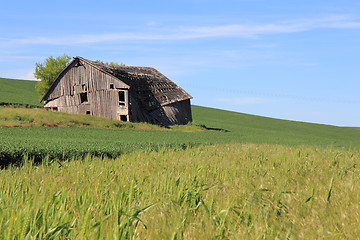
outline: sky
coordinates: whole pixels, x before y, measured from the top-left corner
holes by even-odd
[[[130,66],[145,66],[154,67],[193,96],[192,104],[275,118],[334,125],[360,127],[360,1],[356,0],[220,0],[126,1],[70,1],[5,1],[0,4],[0,77],[32,80],[36,62],[42,62],[49,56],[60,56],[64,54],[83,57],[87,59],[123,63]]]

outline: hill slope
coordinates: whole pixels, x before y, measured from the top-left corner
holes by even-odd
[[[40,107],[43,106],[40,102],[39,104],[40,97],[35,90],[36,81],[20,80],[0,78],[0,104],[8,103],[15,104],[28,105]]]
[[[223,129],[227,135],[231,135],[230,139],[232,139],[238,142],[275,144],[298,145],[316,145],[323,146],[346,147],[353,147],[360,148],[360,128],[340,127],[335,126],[309,123],[283,120],[258,116],[222,110],[197,106],[193,106],[193,118],[195,124],[204,124],[208,129],[215,128]]]

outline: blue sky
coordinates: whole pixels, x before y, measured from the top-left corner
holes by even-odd
[[[177,83],[194,97],[193,104],[277,118],[343,126],[360,126],[360,1],[352,0],[301,1],[277,0],[234,0],[215,1],[211,0],[153,1],[76,1],[6,1],[0,4],[0,77],[24,79],[32,79],[36,62],[42,62],[47,56],[58,56],[65,53],[71,56],[79,56],[92,60],[114,61],[137,66],[152,66]]]

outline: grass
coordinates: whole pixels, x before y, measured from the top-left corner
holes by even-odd
[[[114,158],[124,153],[143,149],[156,150],[163,147],[182,149],[191,146],[195,146],[201,144],[205,144],[202,135],[194,135],[196,137],[190,137],[196,132],[164,131],[126,129],[122,130],[110,129],[74,128],[33,127],[35,128],[0,128],[0,165],[5,166],[10,163],[15,163],[21,160],[24,154],[34,157],[36,161],[40,161],[46,156],[51,158],[64,159],[82,157],[88,154],[96,156],[105,156]]]
[[[227,131],[228,141],[247,143],[277,144],[294,145],[311,145],[322,146],[345,147],[351,147],[359,149],[360,145],[360,128],[340,127],[328,125],[300,122],[285,120],[264,117],[228,111],[198,106],[192,106],[193,117],[195,125],[206,125],[207,128],[220,130],[222,129]]]
[[[359,237],[360,211],[358,207],[360,174],[358,166],[360,151],[306,146],[291,147],[274,145],[234,144],[205,146],[183,150],[162,149],[157,152],[141,151],[125,154],[113,160],[89,157],[75,161],[56,162],[45,159],[41,165],[33,166],[30,159],[25,158],[21,168],[10,168],[1,171],[0,187],[0,239],[121,239],[286,239],[290,238],[315,239],[354,239]]]
[[[191,124],[179,126],[171,126],[166,128],[156,125],[144,123],[138,123],[124,122],[101,117],[79,114],[72,114],[57,112],[55,112],[41,108],[34,109],[21,107],[8,106],[6,107],[0,107],[0,127],[38,127],[42,126],[51,127],[73,127],[92,128],[115,129],[135,129],[150,130],[173,131],[185,131],[189,132],[198,131],[203,131],[205,128]]]
[[[115,129],[134,129],[189,132],[199,132],[196,134],[189,134],[188,138],[197,142],[201,141],[205,144],[220,143],[237,143],[235,142],[248,143],[280,144],[293,145],[310,145],[360,148],[360,129],[356,128],[340,127],[275,119],[251,115],[227,111],[196,106],[192,106],[194,123],[183,126],[174,126],[166,128],[155,125],[143,123],[130,123],[112,120],[102,117],[69,114],[49,111],[42,109],[33,109],[13,107],[0,107],[0,127],[38,127],[42,126],[55,127],[73,127],[92,128]],[[149,132],[145,132],[142,138],[147,140],[154,134]],[[100,135],[107,135],[108,131],[103,131]],[[60,129],[56,131],[67,131]],[[208,130],[203,133],[202,130]],[[139,142],[143,142],[141,138]]]
[[[19,80],[11,79],[0,78],[0,105],[6,105],[10,104],[17,105],[24,105],[37,107],[41,107],[44,105],[40,101],[41,98],[35,90],[36,81]]]
[[[50,113],[62,120],[66,117],[58,116],[68,116],[69,120],[63,120],[71,123],[71,117],[75,118],[79,126],[94,126],[98,120],[102,123],[109,121],[108,126],[112,128],[119,127],[121,129],[112,129],[73,127],[0,127],[0,165],[5,165],[20,161],[25,153],[39,161],[46,157],[62,159],[82,157],[89,153],[95,156],[106,156],[114,158],[122,154],[142,149],[157,150],[163,146],[180,149],[202,145],[236,143],[242,143],[275,144],[292,146],[301,145],[310,145],[322,147],[328,147],[352,149],[359,149],[360,132],[350,128],[342,128],[330,126],[301,123],[296,126],[297,122],[284,121],[275,128],[265,118],[240,114],[218,110],[195,107],[194,116],[197,112],[212,113],[224,118],[223,122],[214,123],[212,119],[207,119],[204,114],[202,123],[207,123],[207,128],[220,127],[228,130],[212,130],[200,131],[196,125],[182,126],[169,130],[151,125],[153,129],[144,130],[139,127],[144,125],[131,124],[123,126],[114,125],[122,122],[103,119],[82,115],[76,115],[57,113]],[[247,118],[255,118],[251,121],[247,124],[240,125],[242,121],[246,123]],[[240,127],[230,122],[238,120]],[[47,126],[50,118],[39,118],[46,120]],[[40,113],[49,114],[41,109]],[[29,119],[22,113],[22,118]],[[266,124],[268,125],[271,130],[266,129]],[[11,112],[6,109],[6,115]],[[201,115],[196,118],[201,120]],[[33,114],[35,109],[30,110]],[[275,121],[282,122],[282,120],[273,120]],[[190,132],[189,128],[195,130]],[[230,118],[233,115],[237,117]],[[95,123],[91,123],[94,119]]]

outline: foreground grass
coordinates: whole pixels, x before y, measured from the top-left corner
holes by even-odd
[[[88,157],[82,160],[61,162],[44,160],[41,165],[32,166],[31,161],[25,161],[22,168],[9,168],[0,172],[0,239],[63,239],[67,237],[73,239],[119,239],[123,238],[154,239],[212,239],[217,238],[246,239],[275,239],[295,238],[311,239],[322,238],[337,239],[341,238],[354,239],[360,235],[360,211],[358,203],[360,191],[360,174],[358,166],[360,151],[298,146],[290,147],[271,145],[225,145],[205,146],[184,150],[163,149],[157,152],[138,151],[123,155],[113,160]]]

